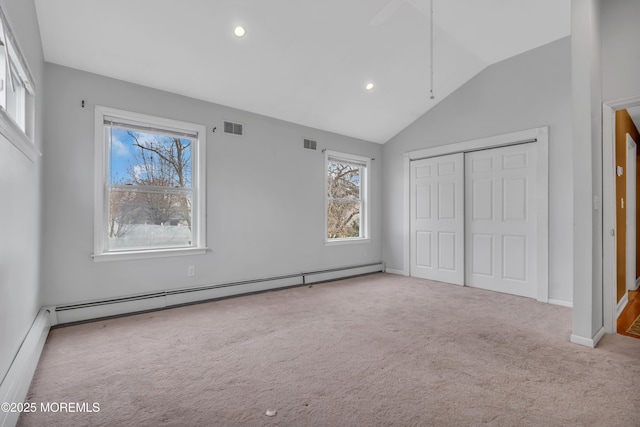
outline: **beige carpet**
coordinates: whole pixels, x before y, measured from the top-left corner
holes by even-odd
[[[73,402],[99,405],[99,412],[23,414],[19,426],[411,426],[415,425],[472,426],[639,426],[640,418],[640,340],[622,336],[606,336],[596,350],[568,343],[571,326],[571,310],[509,295],[384,274],[254,295],[52,330],[27,398],[30,404]],[[276,410],[276,416],[266,417],[266,410]]]

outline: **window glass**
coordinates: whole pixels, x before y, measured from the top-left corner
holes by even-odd
[[[33,146],[33,140],[35,109],[35,98],[34,81],[10,28],[6,17],[0,7],[0,132],[22,151],[25,152],[24,143]]]
[[[120,127],[106,126],[106,136],[108,140],[109,154],[108,187],[109,205],[108,220],[109,250],[127,249],[185,247],[191,246],[192,238],[192,154],[193,140],[159,133],[142,132]]]
[[[326,219],[327,223],[327,240],[359,238],[366,237],[364,224],[366,216],[365,205],[365,190],[366,171],[368,160],[342,157],[335,154],[329,154],[326,161],[327,187]]]

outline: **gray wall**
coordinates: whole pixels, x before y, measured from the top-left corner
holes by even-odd
[[[2,197],[0,208],[0,380],[3,379],[9,367],[36,315],[41,304],[39,290],[39,271],[41,240],[40,233],[41,157],[33,163],[4,138],[0,136],[0,193]],[[37,147],[42,147],[42,127],[43,69],[44,61],[33,0],[2,0],[0,4],[7,15],[19,45],[35,78],[37,95],[35,141]]]
[[[593,196],[602,197],[602,103],[600,33],[600,0],[572,0],[572,82],[573,174],[574,187],[573,196],[573,242],[574,300],[572,341],[591,346],[597,342],[596,336],[601,331],[603,324],[602,259],[602,209],[593,210]]]
[[[381,161],[382,149],[380,145],[313,129],[52,64],[46,64],[46,80],[47,88],[45,130],[47,137],[44,172],[44,230],[43,283],[45,304],[62,304],[170,289],[267,277],[381,261]],[[118,262],[94,262],[91,257],[93,250],[94,105],[100,105],[207,125],[207,243],[212,250],[205,255]],[[332,246],[324,245],[324,158],[321,148],[377,158],[372,163],[372,238],[370,242]],[[228,136],[222,133],[222,120],[236,121],[245,124],[245,137]],[[318,151],[302,149],[303,136],[318,140]],[[196,266],[196,277],[186,277],[189,264]],[[81,108],[81,100],[86,100],[86,108]],[[217,126],[217,132],[211,133],[212,126]]]
[[[384,145],[384,159],[383,178],[384,258],[388,269],[403,270],[403,156],[404,152],[544,126],[550,126],[549,155],[549,224],[550,230],[549,299],[572,302],[572,269],[570,261],[572,252],[572,195],[571,144],[572,140],[571,117],[571,49],[569,37],[560,40],[490,66]]]
[[[639,76],[640,64],[640,27],[639,23],[640,11],[640,2],[636,0],[605,0],[600,2],[601,11],[602,63],[602,89],[604,101],[617,100],[640,96],[640,80]]]

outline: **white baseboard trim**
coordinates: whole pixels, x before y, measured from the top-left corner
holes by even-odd
[[[548,302],[550,304],[562,306],[564,307],[573,308],[573,302],[571,301],[558,300],[554,299],[549,299]]]
[[[618,303],[616,309],[616,319],[618,319],[621,314],[626,307],[628,303],[628,293],[626,290],[625,293],[621,299]]]
[[[570,337],[570,342],[591,348],[595,348],[606,332],[603,326],[595,335],[593,338],[588,338],[580,336],[573,334]]]
[[[46,309],[41,309],[35,319],[16,355],[4,379],[0,385],[0,403],[5,402],[10,403],[21,403],[25,401],[27,394],[43,348],[50,329],[50,312]],[[6,412],[0,411],[0,426],[5,427],[15,426],[18,420],[20,412]]]
[[[638,289],[640,286],[640,277],[636,279],[635,285],[635,289],[631,289],[634,290],[638,290]]]
[[[306,273],[300,273],[284,276],[229,283],[215,284],[191,288],[186,288],[160,291],[148,294],[128,296],[106,300],[92,301],[77,304],[59,305],[55,308],[55,314],[52,325],[78,322],[166,308],[233,296],[307,284],[322,282],[383,271],[385,265],[381,263],[332,269]]]
[[[409,274],[403,270],[392,269],[386,268],[385,272],[388,273],[396,275],[407,276],[409,276]]]

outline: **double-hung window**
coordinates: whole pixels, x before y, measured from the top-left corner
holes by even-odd
[[[329,151],[325,151],[326,190],[325,194],[326,234],[326,242],[342,242],[363,240],[368,238],[368,171],[370,167],[370,159],[362,157]]]
[[[205,128],[199,125],[97,106],[96,110],[95,247],[94,260],[142,258],[157,256],[203,253],[206,249],[205,238]]]
[[[33,142],[33,138],[35,114],[35,99],[34,80],[9,26],[7,18],[0,8],[0,132],[20,150],[26,155],[33,160],[38,152]]]

